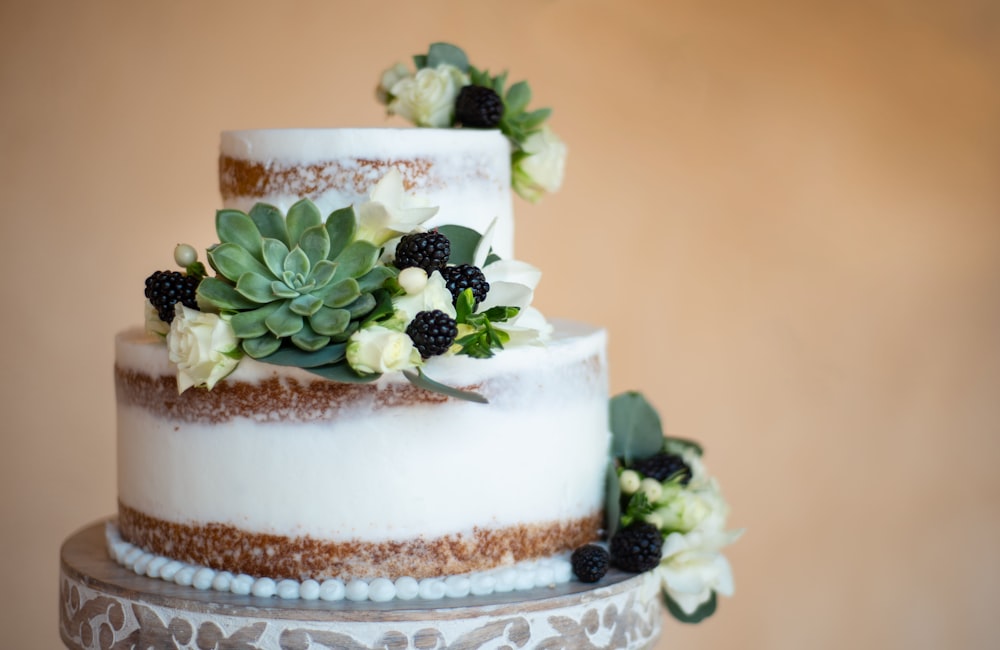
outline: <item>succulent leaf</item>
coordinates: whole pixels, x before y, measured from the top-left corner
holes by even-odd
[[[352,278],[347,278],[342,280],[331,283],[320,289],[315,291],[314,294],[320,299],[325,306],[338,308],[349,304],[358,298],[361,294],[358,286],[358,282]]]
[[[314,264],[310,272],[309,278],[315,285],[321,289],[325,286],[330,283],[334,276],[336,271],[337,263],[326,260],[321,260]]]
[[[330,337],[317,334],[308,324],[304,324],[302,329],[290,338],[296,347],[306,351],[314,352],[319,350],[330,343]]]
[[[329,236],[331,248],[327,255],[328,259],[336,259],[347,245],[353,240],[357,226],[357,219],[353,207],[347,207],[332,212],[326,220],[325,227]]]
[[[277,280],[271,282],[270,287],[274,296],[281,299],[293,299],[300,295],[299,291],[289,286],[289,282]]]
[[[252,272],[248,272],[240,276],[236,284],[236,291],[254,303],[261,304],[272,302],[280,297],[272,288],[273,281],[266,277]]]
[[[351,243],[337,256],[338,267],[334,279],[338,280],[344,278],[356,278],[362,276],[374,267],[379,255],[380,249],[368,241],[360,240]]]
[[[269,334],[266,334],[255,338],[247,339],[242,342],[242,346],[245,353],[250,356],[258,359],[274,353],[281,347],[281,340]]]
[[[292,286],[296,284],[301,284],[302,280],[309,271],[311,265],[308,257],[302,249],[297,246],[286,256],[284,263],[284,270],[285,274],[293,274],[296,276],[301,276],[288,283]]]
[[[235,283],[243,273],[251,272],[266,276],[270,271],[259,261],[240,245],[233,243],[223,243],[208,251],[207,255],[212,266],[222,275]]]
[[[198,298],[221,310],[228,311],[234,311],[254,308],[256,303],[239,294],[233,286],[217,278],[211,277],[206,277],[199,284],[197,291]]]
[[[305,230],[302,234],[299,241],[299,247],[304,251],[308,258],[312,266],[322,260],[326,260],[330,251],[330,240],[328,232],[323,224],[319,224]]]
[[[384,266],[376,266],[362,276],[357,279],[359,290],[363,293],[371,292],[381,287],[386,280],[397,275],[398,271],[392,267]]]
[[[262,237],[275,239],[285,244],[286,248],[291,246],[284,217],[279,209],[271,205],[264,203],[258,203],[253,206],[248,214],[257,227]]]
[[[333,336],[343,332],[351,320],[351,315],[349,311],[345,309],[336,309],[323,306],[316,313],[309,317],[309,321],[311,326],[317,333],[329,336]]]
[[[370,293],[362,293],[357,299],[343,307],[350,312],[352,320],[359,318],[374,309],[377,303],[375,297]]]
[[[280,302],[276,310],[268,316],[264,321],[267,328],[271,333],[280,338],[285,337],[289,337],[301,330],[303,323],[303,317],[293,312],[287,302]]]
[[[267,327],[265,323],[266,319],[282,304],[277,301],[256,309],[241,311],[233,315],[230,322],[236,336],[242,339],[249,339],[259,337],[268,333]]]
[[[341,343],[328,345],[316,351],[306,351],[297,347],[285,346],[262,360],[268,363],[305,368],[311,368],[339,362],[346,357],[346,344]]]
[[[335,335],[331,335],[331,341],[335,344],[346,343],[349,339],[360,327],[359,322],[355,320],[352,320],[344,331]]]
[[[301,199],[289,208],[286,219],[286,224],[289,240],[290,248],[297,244],[301,244],[301,237],[305,231],[314,226],[322,224],[322,216],[318,209],[313,202],[308,199]]]
[[[265,264],[275,277],[280,277],[284,269],[284,261],[290,252],[288,247],[282,241],[272,238],[263,238],[261,246],[262,257]]]
[[[239,210],[223,209],[216,212],[216,230],[221,242],[237,244],[252,255],[259,256],[261,244],[261,234],[256,226],[249,216]]]
[[[320,298],[310,294],[302,294],[289,302],[289,307],[292,312],[302,316],[311,316],[317,312],[324,304]]]
[[[510,86],[504,98],[505,110],[515,115],[522,112],[530,101],[531,97],[531,93],[529,85],[524,81],[520,81]]]

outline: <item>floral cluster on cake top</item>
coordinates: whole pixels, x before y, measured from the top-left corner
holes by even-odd
[[[413,56],[415,71],[398,62],[382,73],[376,93],[379,101],[386,105],[388,113],[399,115],[419,127],[446,128],[450,127],[499,129],[511,142],[512,188],[525,199],[536,203],[545,193],[557,191],[562,184],[567,147],[546,123],[551,114],[550,108],[528,109],[532,93],[527,81],[519,81],[506,88],[507,71],[495,76],[472,65],[463,49],[447,43],[433,43],[427,53]]]

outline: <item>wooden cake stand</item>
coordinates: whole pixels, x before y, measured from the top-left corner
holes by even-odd
[[[106,552],[103,520],[74,533],[62,546],[59,607],[61,639],[74,650],[172,648],[199,650],[308,650],[331,649],[356,650],[459,650],[534,648],[577,650],[648,649],[654,646],[662,630],[658,588],[649,573],[638,575],[612,571],[595,586],[572,582],[554,587],[456,599],[375,602],[282,600],[199,590],[139,575],[118,565]]]

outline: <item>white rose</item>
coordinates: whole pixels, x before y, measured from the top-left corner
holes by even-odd
[[[661,563],[656,570],[664,590],[688,615],[694,613],[700,605],[709,600],[713,591],[725,596],[733,596],[734,586],[731,568],[727,560],[719,550],[736,539],[740,532],[711,534],[693,533],[671,533],[664,540]]]
[[[516,164],[513,171],[513,185],[518,194],[527,200],[534,202],[539,200],[545,192],[554,192],[560,188],[563,180],[567,150],[566,144],[547,127],[543,128],[529,135],[522,144],[522,149],[527,155]]]
[[[723,498],[715,482],[711,481],[706,488],[696,490],[673,484],[666,485],[656,512],[663,523],[663,529],[685,532],[697,530],[716,532],[723,530],[729,510],[728,505]]]
[[[175,316],[167,334],[168,357],[178,368],[178,393],[194,386],[204,386],[210,389],[220,380],[230,374],[239,363],[238,342],[229,321],[215,314],[204,313],[177,303],[175,307]]]
[[[412,341],[405,333],[376,325],[359,330],[352,335],[347,346],[346,357],[349,365],[356,371],[363,374],[373,374],[405,369],[414,367],[420,363],[419,353],[414,347]]]
[[[170,325],[159,318],[158,311],[147,298],[145,304],[144,316],[145,328],[146,333],[152,335],[162,338],[170,331]]]
[[[376,90],[376,96],[379,102],[386,105],[390,100],[391,92],[392,88],[401,80],[411,77],[411,73],[407,67],[401,63],[397,63],[384,71],[381,76],[379,85]]]
[[[398,80],[388,91],[393,96],[388,105],[389,112],[397,114],[418,126],[443,128],[451,126],[456,98],[462,86],[468,83],[466,76],[456,67],[446,64],[442,64],[434,68],[422,68],[413,77],[408,76]]]
[[[447,288],[445,280],[439,271],[434,271],[427,277],[425,282],[413,282],[407,294],[393,298],[393,307],[397,314],[402,314],[404,322],[404,328],[420,311],[440,310],[452,318],[456,317],[452,294]],[[425,273],[422,269],[412,270],[406,269],[407,275],[417,275],[417,271]],[[408,279],[404,278],[408,285]]]

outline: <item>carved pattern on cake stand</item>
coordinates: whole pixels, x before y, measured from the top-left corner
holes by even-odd
[[[174,648],[188,650],[471,650],[537,648],[548,650],[627,650],[652,648],[661,632],[661,612],[656,589],[649,575],[608,577],[599,587],[575,586],[447,602],[397,603],[393,608],[366,603],[305,603],[208,592],[167,584],[126,571],[109,559],[103,545],[103,521],[71,536],[63,546],[60,585],[60,632],[65,645],[76,650],[132,650],[138,648]]]

